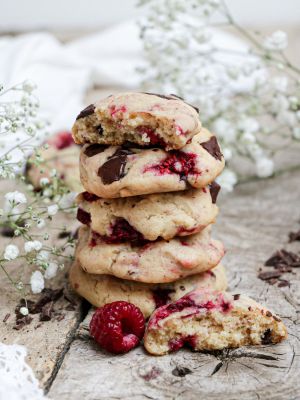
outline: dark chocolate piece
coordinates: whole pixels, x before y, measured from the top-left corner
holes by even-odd
[[[216,159],[221,161],[223,156],[221,151],[217,140],[215,136],[212,136],[207,142],[201,143],[201,146],[210,154]]]
[[[93,104],[91,104],[88,106],[80,112],[76,119],[77,120],[88,116],[94,113],[95,107]]]
[[[195,109],[196,112],[199,113],[199,109],[195,106],[185,101],[184,98],[183,98],[179,96],[174,94],[166,95],[159,94],[155,93],[147,92],[142,92],[145,94],[151,95],[155,95],[155,96],[169,100],[175,100],[174,97],[181,100],[187,104],[194,109]]]
[[[210,193],[211,195],[213,205],[214,204],[216,203],[219,192],[221,188],[221,187],[217,182],[213,181],[209,186]]]
[[[125,176],[125,169],[127,161],[127,156],[134,153],[131,150],[123,148],[118,148],[114,154],[100,167],[98,171],[98,175],[102,180],[105,185],[121,179]]]
[[[237,294],[233,295],[234,300],[239,300],[240,296],[240,294]]]
[[[91,214],[80,208],[78,208],[77,212],[77,216],[76,216],[78,221],[85,225],[89,225],[91,222]]]
[[[172,374],[175,376],[179,377],[183,377],[187,375],[187,374],[191,374],[193,372],[188,368],[180,366],[176,366],[172,371]]]
[[[105,149],[108,147],[106,145],[98,144],[92,144],[85,149],[84,154],[89,157],[93,157],[93,156],[102,152],[106,150]]]
[[[50,321],[52,317],[52,315],[54,303],[53,301],[48,302],[50,303],[45,304],[42,308],[40,315],[40,321]]]
[[[268,272],[263,272],[259,273],[258,278],[260,278],[262,280],[269,280],[274,278],[278,278],[283,274],[279,271],[266,271]]]
[[[273,343],[272,342],[272,337],[271,330],[269,329],[267,329],[264,333],[261,339],[262,340],[262,344],[266,344],[265,345]]]

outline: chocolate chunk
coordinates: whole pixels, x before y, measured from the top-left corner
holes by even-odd
[[[268,345],[266,344],[271,344],[272,342],[272,337],[271,330],[269,329],[267,329],[264,333],[261,339],[262,343],[263,344]]]
[[[221,161],[223,156],[216,138],[215,136],[212,136],[207,142],[201,143],[201,146],[210,154],[216,159]]]
[[[237,294],[233,295],[234,300],[239,300],[240,296],[240,294]]]
[[[105,185],[121,179],[125,176],[125,169],[127,161],[127,156],[134,153],[130,149],[118,148],[114,154],[100,167],[98,171],[98,175],[102,180]]]
[[[89,157],[93,157],[93,156],[102,152],[107,148],[107,146],[99,144],[92,144],[85,149],[84,154]]]
[[[30,313],[34,314],[42,312],[44,305],[52,301],[54,302],[58,300],[62,295],[63,293],[63,289],[54,289],[56,290],[50,289],[43,289],[42,294],[38,301],[34,304],[32,308],[29,309]]]
[[[80,208],[78,208],[77,213],[77,220],[83,224],[88,225],[91,223],[91,214]]]
[[[103,129],[101,125],[98,125],[96,128],[96,129],[100,136],[101,135],[103,134]]]
[[[16,325],[12,328],[16,330],[21,330],[24,326],[28,325],[32,322],[33,318],[28,315],[27,316],[23,316],[23,317],[16,320]]]
[[[189,368],[178,366],[176,366],[176,368],[172,370],[172,374],[175,376],[179,377],[183,377],[187,375],[187,374],[191,374],[192,372]]]
[[[93,104],[91,104],[88,106],[80,112],[76,119],[77,120],[88,116],[94,113],[95,107]]]
[[[82,193],[82,195],[85,201],[89,202],[93,202],[99,200],[99,197],[93,194],[86,191]],[[108,204],[107,202],[106,204]]]
[[[289,281],[282,279],[283,280],[279,280],[278,287],[286,287],[288,286],[289,288],[290,284]]]
[[[266,314],[267,317],[272,317],[272,313],[269,311],[267,311]]]
[[[58,239],[63,239],[69,237],[71,237],[72,233],[71,231],[63,231],[61,232],[57,235]]]
[[[209,188],[212,200],[212,203],[215,204],[221,187],[217,182],[213,181],[209,186]]]

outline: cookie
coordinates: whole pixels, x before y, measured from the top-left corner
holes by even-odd
[[[144,345],[148,352],[155,355],[161,355],[180,349],[185,343],[195,350],[220,350],[226,348],[234,348],[249,345],[263,345],[280,342],[287,337],[287,331],[285,326],[277,316],[258,303],[244,295],[219,292],[209,289],[197,289],[171,304],[163,306],[155,311],[151,317],[144,338]]]
[[[93,143],[115,145],[122,145],[128,141],[143,146],[159,146],[168,150],[173,149],[179,149],[186,145],[193,136],[200,131],[201,125],[198,114],[198,109],[186,103],[180,98],[174,95],[167,96],[148,93],[119,93],[121,94],[112,95],[85,108],[77,117],[72,129],[74,139],[77,144]]]
[[[79,206],[77,216],[79,221],[90,226],[92,230],[104,237],[112,243],[116,239],[117,241],[123,237],[129,241],[139,233],[145,239],[152,241],[162,238],[166,240],[172,239],[175,236],[184,236],[199,232],[208,225],[214,222],[218,212],[218,207],[212,202],[217,200],[213,190],[214,184],[211,188],[207,187],[199,190],[192,189],[185,191],[124,198],[116,199],[102,199],[85,191],[77,196],[77,202]]]
[[[220,261],[224,254],[224,248],[222,242],[210,239],[210,226],[199,233],[183,238],[175,238],[168,241],[161,240],[150,243],[142,240],[138,237],[130,242],[115,244],[111,244],[107,243],[97,234],[86,227],[81,227],[79,231],[79,239],[76,251],[76,257],[85,271],[89,273],[113,275],[120,278],[130,280],[149,283],[161,283],[172,282],[178,279],[206,271],[217,265]]]
[[[126,301],[135,305],[140,308],[145,317],[149,317],[156,308],[168,303],[174,301],[198,287],[210,287],[216,290],[226,290],[227,284],[225,269],[221,264],[209,271],[181,279],[173,283],[165,284],[149,284],[124,280],[108,275],[95,275],[89,274],[83,271],[79,263],[75,261],[70,270],[69,277],[71,285],[76,292],[96,307],[100,307],[108,303],[116,301]]]
[[[96,144],[83,146],[80,158],[80,171],[82,184],[87,191],[100,197],[107,198],[125,197],[138,195],[186,190],[191,187],[202,188],[214,181],[224,168],[224,160],[216,139],[208,130],[202,129],[202,133],[194,136],[190,144],[181,149],[168,152],[159,148],[145,149],[130,147],[103,146]]]
[[[34,162],[35,157],[31,156],[28,160],[25,173],[28,181],[37,189],[41,188],[40,182],[41,178],[48,178],[51,182],[51,173],[54,168],[57,172],[57,176],[64,180],[67,187],[71,190],[77,192],[82,191],[82,186],[80,182],[78,163],[80,152],[80,147],[75,144],[73,140],[70,132],[60,132],[52,137],[47,141],[48,149],[41,148],[40,153],[42,160],[43,160],[40,165],[35,165]]]

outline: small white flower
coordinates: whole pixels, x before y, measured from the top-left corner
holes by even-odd
[[[240,130],[251,134],[256,133],[259,129],[259,125],[258,121],[255,118],[247,117],[245,118],[244,118],[240,121],[239,122],[238,126]]]
[[[60,200],[59,203],[60,208],[68,208],[73,206],[74,205],[75,197],[78,195],[74,192],[70,192],[70,193],[63,195]]]
[[[49,255],[50,255],[48,251],[44,250],[43,250],[39,252],[37,256],[37,261],[40,262],[44,262],[48,260],[49,259]]]
[[[4,254],[4,259],[9,260],[13,260],[17,258],[19,254],[19,250],[17,246],[15,245],[11,244],[6,246]]]
[[[237,177],[235,173],[227,168],[223,172],[217,179],[217,182],[221,185],[222,189],[226,192],[231,192],[236,184],[237,182]]]
[[[32,292],[36,294],[37,293],[41,293],[41,292],[44,288],[44,279],[42,273],[39,271],[35,271],[31,276],[30,280],[31,288]]]
[[[56,276],[57,271],[58,267],[59,266],[55,263],[54,262],[50,262],[49,265],[46,270],[44,275],[45,279],[50,279]]]
[[[9,192],[5,194],[5,199],[10,203],[19,204],[23,204],[27,203],[27,200],[24,194],[20,192],[16,191],[12,192]]]
[[[268,50],[275,51],[280,51],[285,50],[288,44],[288,38],[286,33],[282,31],[278,30],[273,33],[265,39],[264,43],[264,47]]]
[[[56,177],[57,175],[57,170],[56,169],[52,169],[50,173],[51,178],[52,177]]]
[[[20,310],[19,310],[22,315],[27,316],[29,313],[29,311],[27,307],[21,307]]]
[[[53,216],[57,213],[59,208],[57,208],[59,207],[55,204],[48,206],[47,211],[49,216]]]
[[[244,142],[247,146],[247,144],[251,144],[256,142],[256,138],[255,137],[252,133],[248,132],[245,132],[245,133],[241,135],[241,139],[240,139],[243,144]]]
[[[37,228],[41,229],[42,228],[45,226],[45,221],[42,219],[38,219],[37,222]]]
[[[39,184],[40,182],[40,186],[44,186],[48,185],[50,181],[49,180],[48,178],[44,177],[42,179],[41,177]]]
[[[230,142],[235,141],[237,134],[236,130],[233,125],[232,123],[231,123],[227,120],[223,118],[218,118],[214,123],[214,124],[213,128],[216,133],[216,135],[223,139],[226,143]]]
[[[24,244],[24,249],[26,253],[28,253],[34,250],[37,251],[39,251],[42,247],[42,243],[40,241],[36,240],[32,241],[29,241]]]
[[[22,89],[29,94],[30,94],[35,90],[37,86],[33,82],[26,80],[28,81],[23,82]]]
[[[232,157],[232,150],[230,148],[226,147],[227,148],[223,148],[222,151],[224,157],[226,161],[230,160]]]
[[[265,178],[270,176],[273,174],[274,170],[274,162],[270,159],[266,158],[263,158],[256,160],[256,168],[257,176],[261,178]]]

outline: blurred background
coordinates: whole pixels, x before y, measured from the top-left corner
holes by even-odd
[[[148,40],[141,42],[138,24],[147,13],[147,6],[137,7],[138,0],[55,0],[50,1],[32,0],[12,0],[8,1],[0,0],[1,8],[0,41],[0,83],[7,87],[27,79],[34,81],[37,85],[37,95],[40,101],[42,116],[51,121],[51,131],[55,132],[62,129],[70,129],[74,118],[83,107],[98,98],[120,90],[140,90],[143,78],[136,70],[143,62],[143,49]],[[260,31],[263,37],[271,34],[275,31],[283,31],[288,33],[288,46],[286,53],[289,59],[296,65],[300,65],[300,0],[226,0],[226,4],[235,20],[245,28]],[[231,50],[239,51],[244,45],[234,32],[225,34],[221,33],[220,43]],[[189,41],[189,36],[182,40]],[[194,101],[192,96],[187,100]]]

